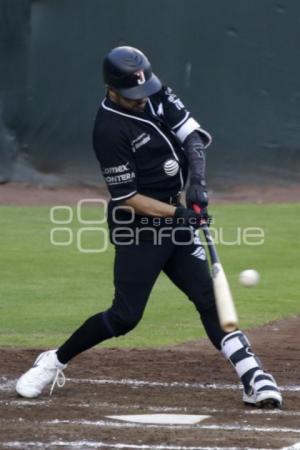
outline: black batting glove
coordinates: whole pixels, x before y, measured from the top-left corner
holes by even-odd
[[[208,212],[207,208],[202,208],[198,206],[200,205],[193,204],[193,211],[194,211],[198,214],[200,214],[202,219],[201,224],[201,226],[206,225],[209,227],[213,222],[213,218],[212,216],[208,214]]]
[[[213,221],[213,217],[210,215],[209,214],[207,208],[203,208],[200,213],[202,221],[201,225],[203,225],[203,222],[209,226],[212,222]]]
[[[196,178],[191,177],[190,182],[190,184],[186,192],[186,203],[188,208],[191,210],[194,204],[198,205],[202,209],[203,209],[207,208],[208,204],[208,196],[207,191],[206,184],[204,180],[200,180]]]
[[[191,226],[196,229],[200,228],[203,223],[205,223],[209,221],[209,217],[206,209],[202,210],[201,213],[197,213],[194,211],[190,209],[186,208],[182,206],[178,206],[175,211],[174,220],[175,218],[175,225],[182,226]]]

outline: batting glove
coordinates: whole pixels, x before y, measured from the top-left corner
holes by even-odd
[[[204,223],[209,223],[211,219],[211,218],[208,214],[207,209],[205,208],[200,212],[202,213],[197,213],[194,211],[190,209],[186,208],[182,206],[178,206],[175,211],[174,220],[175,218],[175,225],[178,225],[191,226],[196,229],[200,228]]]
[[[188,208],[192,209],[192,208],[194,204],[198,205],[202,209],[203,209],[207,208],[208,204],[208,196],[207,191],[206,184],[204,180],[199,181],[199,179],[197,179],[191,178],[189,187],[188,188],[186,194],[186,203]]]

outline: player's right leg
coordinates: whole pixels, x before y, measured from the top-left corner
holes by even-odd
[[[231,363],[244,386],[243,397],[243,402],[259,407],[274,408],[282,406],[282,397],[274,377],[270,374],[265,372],[261,362],[251,349],[251,345],[248,339],[242,331],[238,330],[228,334],[222,339],[221,346],[221,350],[226,359]]]
[[[114,270],[115,297],[111,307],[106,311],[95,315],[86,320],[57,351],[53,350],[42,353],[36,360],[32,368],[20,377],[15,389],[20,396],[31,398],[39,396],[47,385],[52,384],[51,393],[56,383],[59,387],[64,384],[63,370],[71,359],[82,352],[109,338],[126,334],[135,327],[142,317],[148,299],[153,285],[172,249],[172,245],[155,246],[150,242],[140,242],[140,245],[121,246],[116,248],[116,253]]]
[[[258,407],[280,407],[282,403],[282,397],[276,382],[272,376],[264,371],[261,363],[252,350],[249,340],[241,330],[231,333],[226,333],[221,328],[216,308],[212,282],[204,250],[199,239],[195,239],[194,243],[178,246],[177,250],[169,261],[164,269],[169,278],[181,289],[194,304],[199,313],[207,334],[212,343],[225,357],[233,366],[244,387],[243,397],[243,401],[254,405]]]

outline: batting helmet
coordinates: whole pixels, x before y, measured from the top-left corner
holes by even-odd
[[[109,86],[113,88],[123,96],[123,97],[134,100],[149,96],[159,91],[162,85],[159,79],[152,71],[150,63],[146,56],[142,52],[135,48],[127,46],[113,48],[106,56],[103,63],[103,74],[104,82]]]

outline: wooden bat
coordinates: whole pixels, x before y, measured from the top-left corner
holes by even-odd
[[[207,224],[203,224],[201,227],[207,243],[210,256],[213,285],[217,310],[221,326],[225,332],[234,332],[238,327],[238,319],[231,291],[222,265],[219,258],[211,235]],[[194,212],[201,213],[201,208],[197,205],[193,205]]]

